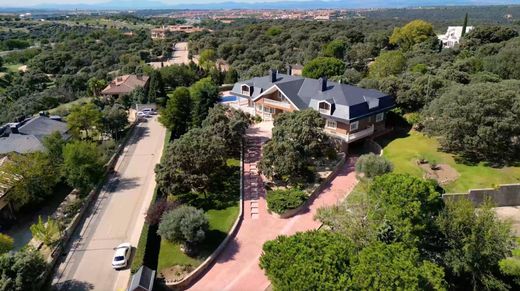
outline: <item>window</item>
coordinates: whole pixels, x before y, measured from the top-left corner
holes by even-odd
[[[381,122],[384,118],[384,113],[378,113],[376,116],[376,122]]]
[[[337,122],[335,120],[331,120],[327,119],[326,122],[326,128],[335,129],[337,128]]]
[[[368,102],[369,109],[371,109],[375,108],[379,106],[379,99],[369,99]]]
[[[241,90],[243,95],[251,96],[250,95],[250,88],[249,86],[244,84],[244,85],[241,86]]]
[[[321,101],[323,102],[319,102],[318,105],[319,112],[325,114],[330,114],[331,106],[328,102]]]
[[[358,130],[359,122],[358,121],[350,123],[350,131],[354,131]]]

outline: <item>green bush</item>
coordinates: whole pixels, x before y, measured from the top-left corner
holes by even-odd
[[[279,190],[269,191],[267,194],[267,202],[269,210],[274,212],[280,214],[290,209],[294,209],[300,206],[307,200],[308,196],[304,191],[297,189],[289,189],[287,190]]]
[[[380,175],[391,172],[393,168],[393,166],[390,161],[389,161],[383,157],[371,153],[369,154],[363,155],[359,157],[356,163],[355,168],[357,173],[359,174],[363,173],[366,178],[373,178]]]
[[[6,253],[7,252],[13,249],[14,240],[10,236],[0,233],[0,254]]]
[[[194,207],[185,205],[179,207],[164,214],[159,225],[157,233],[163,238],[169,241],[182,244],[187,248],[203,241],[207,230],[209,226],[208,220],[203,211]]]

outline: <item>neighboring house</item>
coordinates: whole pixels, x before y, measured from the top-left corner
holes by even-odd
[[[298,76],[302,76],[303,68],[303,66],[299,64],[292,64],[294,65],[289,65],[287,69],[288,72],[286,73],[289,75]]]
[[[462,34],[463,26],[449,26],[446,33],[443,35],[438,35],[439,40],[441,40],[444,48],[453,48],[460,43],[460,38],[461,40]],[[466,33],[470,32],[475,27],[471,26],[467,26],[466,29]]]
[[[68,127],[66,123],[61,121],[61,118],[52,116],[50,117],[41,115],[24,120],[19,123],[11,123],[4,125],[0,131],[0,154],[4,154],[12,152],[16,152],[22,154],[46,150],[43,144],[43,139],[47,136],[57,131],[61,134],[64,139],[68,139],[70,137],[68,133]]]
[[[105,96],[109,96],[115,99],[121,96],[130,94],[133,90],[139,87],[147,88],[149,80],[149,76],[135,75],[126,75],[122,76],[118,76],[111,82],[108,85],[101,93]]]
[[[179,32],[189,33],[198,32],[203,30],[202,28],[196,27],[189,25],[171,25],[169,26],[162,26],[161,28],[157,28],[151,29],[151,38],[154,39],[165,39],[168,34],[168,33]]]
[[[326,132],[342,140],[344,149],[348,148],[349,143],[386,132],[387,130],[385,125],[386,113],[395,106],[394,98],[390,95],[371,89],[365,89],[354,86],[327,81],[327,78],[314,79],[278,73],[272,69],[268,76],[254,78],[236,83],[230,93],[249,100],[249,106],[254,108],[253,112],[265,120],[272,120],[276,114],[311,108],[317,110],[326,121],[325,128]]]

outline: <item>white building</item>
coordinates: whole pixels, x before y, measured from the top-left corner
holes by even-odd
[[[463,27],[461,26],[449,26],[445,35],[438,35],[438,38],[442,41],[444,49],[445,48],[452,48],[459,44],[462,34]],[[466,33],[467,33],[472,30],[473,30],[474,26],[467,26],[466,29]]]

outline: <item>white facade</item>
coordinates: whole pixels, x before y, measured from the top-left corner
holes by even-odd
[[[462,31],[463,27],[461,26],[449,26],[445,35],[438,35],[439,40],[441,40],[444,48],[452,48],[459,44],[461,36],[462,36]],[[466,33],[470,32],[475,27],[471,26],[467,26],[466,29]]]

